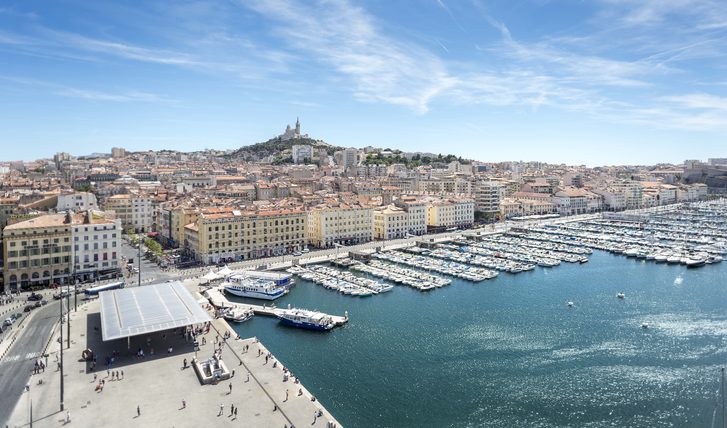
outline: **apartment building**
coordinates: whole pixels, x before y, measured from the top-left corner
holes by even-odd
[[[308,211],[307,230],[309,243],[315,247],[324,248],[331,247],[335,244],[356,244],[371,241],[373,237],[373,211],[370,207],[355,203],[333,202],[328,202],[316,206]]]
[[[120,251],[122,230],[120,220],[108,218],[102,211],[90,210],[73,216],[72,230],[73,246],[73,265],[72,272],[75,278],[82,281],[114,276],[121,272],[121,255]]]
[[[463,228],[470,227],[474,222],[474,212],[475,204],[473,199],[467,198],[451,198],[447,199],[430,199],[427,209],[427,225],[429,231],[437,231],[446,228]]]
[[[408,216],[408,231],[410,235],[415,235],[419,236],[427,233],[427,203],[414,197],[404,196],[395,201],[396,206],[405,210]]]
[[[65,283],[71,276],[72,244],[72,218],[70,214],[51,214],[30,219],[6,226],[3,231],[4,285],[9,289],[26,288],[31,285],[47,285],[53,282]]]
[[[204,210],[200,212],[196,222],[185,226],[185,246],[197,260],[207,263],[216,263],[222,261],[236,261],[289,254],[303,249],[306,245],[306,215],[304,211],[295,209],[284,210],[241,211],[236,209],[226,207],[222,208]]]
[[[98,210],[97,198],[93,193],[87,192],[75,192],[71,193],[59,193],[56,207],[56,211],[60,212],[70,210],[78,212],[78,211],[93,210]]]
[[[567,187],[556,192],[553,197],[553,201],[559,214],[564,215],[573,215],[589,213],[598,211],[602,208],[601,197],[585,189],[572,187]]]
[[[151,198],[142,194],[121,194],[108,197],[105,202],[104,207],[105,211],[112,211],[121,222],[123,230],[132,230],[136,232],[146,232],[151,231],[154,220],[153,202]]]
[[[196,222],[198,215],[197,209],[187,206],[177,206],[166,204],[160,204],[157,215],[157,231],[164,244],[174,248],[183,245],[185,237],[185,225]]]
[[[474,186],[475,210],[488,217],[494,217],[500,210],[500,203],[506,192],[505,186],[501,182],[488,180],[477,180]]]

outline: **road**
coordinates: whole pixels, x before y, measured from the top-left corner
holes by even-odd
[[[37,311],[30,320],[26,320],[20,333],[5,357],[0,362],[0,392],[2,396],[0,400],[0,426],[5,426],[9,417],[23,393],[24,387],[30,380],[35,361],[41,354],[51,334],[52,329],[59,318],[58,301],[54,301],[34,311]],[[48,360],[47,370],[55,370],[55,360],[52,355]],[[49,351],[59,348],[51,345]],[[31,388],[39,387],[31,384]],[[12,330],[19,328],[14,326]]]

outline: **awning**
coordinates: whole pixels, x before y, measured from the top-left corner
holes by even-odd
[[[216,275],[225,276],[232,274],[233,271],[226,265],[216,273],[218,274]]]
[[[102,329],[102,339],[106,341],[134,336],[196,324],[204,323],[212,320],[207,313],[184,286],[178,281],[170,283],[153,284],[106,291],[100,293]]]

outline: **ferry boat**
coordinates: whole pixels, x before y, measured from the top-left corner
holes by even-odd
[[[289,325],[295,327],[313,330],[324,331],[330,330],[335,327],[335,323],[331,317],[324,313],[302,309],[284,309],[279,312],[278,317],[283,324]]]
[[[257,278],[252,278],[244,273],[239,273],[228,276],[222,284],[223,289],[228,293],[239,297],[243,297],[266,300],[274,300],[288,293],[289,289],[287,286],[278,284],[272,280]]]

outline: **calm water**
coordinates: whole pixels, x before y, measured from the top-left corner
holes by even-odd
[[[502,273],[497,279],[476,284],[455,280],[452,285],[426,294],[401,285],[387,294],[362,299],[345,296],[299,279],[291,293],[277,302],[341,315],[348,309],[351,319],[348,325],[323,334],[281,326],[275,319],[258,317],[236,328],[243,337],[255,335],[280,358],[346,427],[469,427],[492,426],[553,427],[559,426],[710,427],[718,396],[720,365],[727,364],[727,262],[697,269],[638,261],[596,251],[587,265],[562,264],[558,267],[511,275]],[[619,290],[627,294],[625,301],[615,298]],[[576,308],[566,308],[567,300],[575,301]],[[652,328],[643,331],[641,322],[648,322]]]

